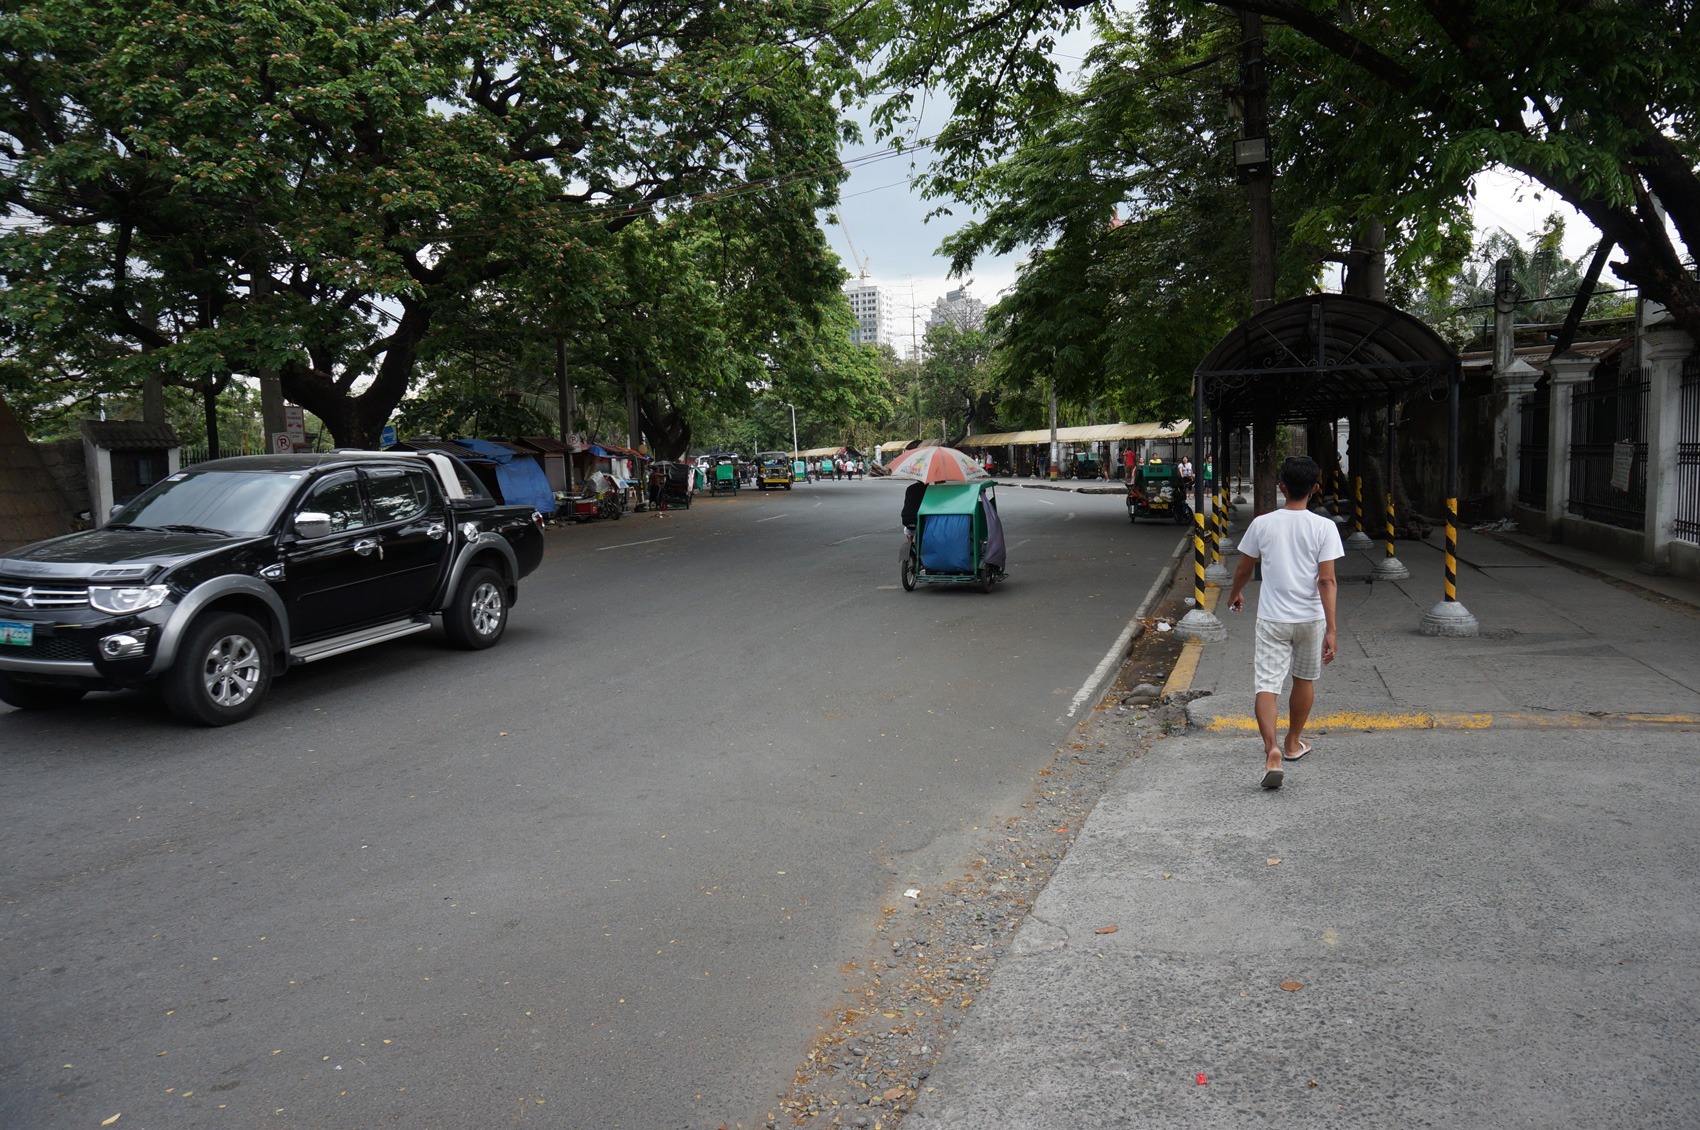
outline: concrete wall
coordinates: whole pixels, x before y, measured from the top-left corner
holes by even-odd
[[[70,512],[74,515],[89,508],[84,448],[80,438],[70,438],[51,442],[35,444],[36,449],[63,496]]]
[[[0,551],[70,532],[69,510],[64,498],[35,445],[30,441],[21,424],[4,400],[0,398]]]
[[[1630,562],[1640,562],[1645,535],[1641,529],[1632,530],[1586,520],[1572,515],[1566,515],[1561,524],[1559,541],[1568,546],[1618,558]]]

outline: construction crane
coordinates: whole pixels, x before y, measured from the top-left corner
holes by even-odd
[[[856,277],[859,281],[866,281],[869,277],[867,260],[861,254],[854,241],[849,229],[840,212],[836,217],[841,230],[845,236],[853,260],[858,270]]]

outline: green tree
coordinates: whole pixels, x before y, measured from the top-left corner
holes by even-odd
[[[369,443],[407,390],[431,326],[466,296],[526,271],[555,275],[556,310],[597,300],[609,236],[681,200],[733,195],[812,215],[837,185],[838,98],[856,83],[857,16],[833,0],[708,7],[648,1],[495,0],[475,5],[268,0],[247,4],[142,0],[112,7],[87,0],[40,0],[0,14],[0,199],[15,222],[0,238],[4,318],[19,354],[55,353],[70,339],[93,340],[117,355],[83,367],[90,377],[125,384],[149,374],[186,384],[275,367],[288,397],[324,417],[341,443]]]
[[[919,373],[925,417],[950,422],[944,437],[949,444],[960,443],[971,430],[986,431],[986,423],[995,418],[1000,391],[995,379],[991,335],[982,327],[952,319],[928,326],[925,338],[925,350]]]
[[[1592,4],[1526,0],[1393,0],[1370,7],[1317,0],[1152,0],[1142,16],[1158,36],[1194,20],[1205,7],[1266,16],[1279,181],[1276,199],[1296,193],[1305,205],[1306,219],[1293,227],[1315,248],[1344,245],[1367,217],[1387,221],[1391,247],[1405,269],[1440,278],[1464,254],[1458,223],[1475,173],[1494,165],[1525,173],[1585,214],[1623,253],[1612,270],[1667,306],[1683,328],[1700,336],[1700,281],[1686,267],[1700,234],[1694,89],[1700,85],[1700,37],[1687,0]],[[920,88],[941,83],[957,102],[955,116],[941,136],[938,170],[961,180],[1007,156],[1028,139],[1019,122],[1056,111],[1068,98],[1047,53],[1058,35],[1084,18],[1078,0],[1019,0],[983,5],[966,0],[893,0],[886,83],[901,90],[881,108],[879,119],[889,131],[905,120]],[[1209,153],[1206,167],[1228,168],[1230,131],[1217,128],[1199,138]],[[1159,81],[1164,74],[1138,62],[1124,74],[1130,86]],[[1138,156],[1105,147],[1099,152],[1111,168]],[[1116,9],[1098,3],[1089,7],[1100,23],[1114,22]],[[1234,59],[1237,39],[1221,58]]]
[[[1132,419],[1166,419],[1190,415],[1190,374],[1199,352],[1249,312],[1246,211],[1241,192],[1222,175],[1218,140],[1233,127],[1220,89],[1234,80],[1236,28],[1206,9],[1185,19],[1099,19],[1099,39],[1075,88],[1063,91],[1040,84],[1008,109],[1021,112],[1017,138],[999,137],[998,150],[967,159],[953,140],[929,185],[934,194],[968,200],[984,214],[944,243],[958,272],[982,255],[1040,247],[1019,270],[1017,286],[991,313],[1005,383],[1014,388],[1055,384],[1060,399]],[[1280,289],[1293,293],[1315,284],[1317,251],[1288,242],[1281,263]],[[1291,197],[1280,200],[1279,220],[1290,227],[1298,208]]]

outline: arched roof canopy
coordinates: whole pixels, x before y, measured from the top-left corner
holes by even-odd
[[[1271,394],[1280,420],[1342,416],[1361,406],[1380,407],[1447,379],[1459,362],[1457,353],[1425,324],[1385,302],[1338,294],[1314,294],[1280,303],[1255,314],[1224,336],[1194,370],[1207,411],[1232,429],[1252,422],[1254,402]]]

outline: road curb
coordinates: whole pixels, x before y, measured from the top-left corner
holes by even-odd
[[[1186,642],[1162,690],[1161,697],[1186,693],[1192,689],[1192,683],[1196,676],[1199,659],[1206,644],[1205,640],[1195,637]],[[1204,600],[1205,610],[1213,613],[1220,597],[1220,588],[1212,585],[1207,588]],[[1187,543],[1183,541],[1183,549]]]
[[[1169,588],[1189,549],[1190,535],[1183,537],[1158,574],[1128,623],[1092,674],[1074,697],[1068,710],[1058,721],[1065,723],[1075,718],[1087,703],[1096,703],[1101,700],[1104,689],[1116,676],[1127,659],[1132,645],[1144,632],[1144,620]]]
[[[1048,490],[1057,492],[1099,495],[1116,495],[1125,494],[1125,487],[1119,485],[1105,486],[1065,485],[1061,482],[1055,483],[1040,481],[1027,482],[1012,480],[995,479],[998,485],[1011,488]]]
[[[1311,715],[1306,730],[1340,729],[1370,731],[1587,729],[1598,730],[1661,729],[1700,729],[1700,714],[1653,714],[1600,712],[1496,713],[1338,711]],[[1255,717],[1236,713],[1195,720],[1195,724],[1207,732],[1232,733],[1257,732]],[[1278,728],[1287,724],[1284,716],[1276,721]]]

